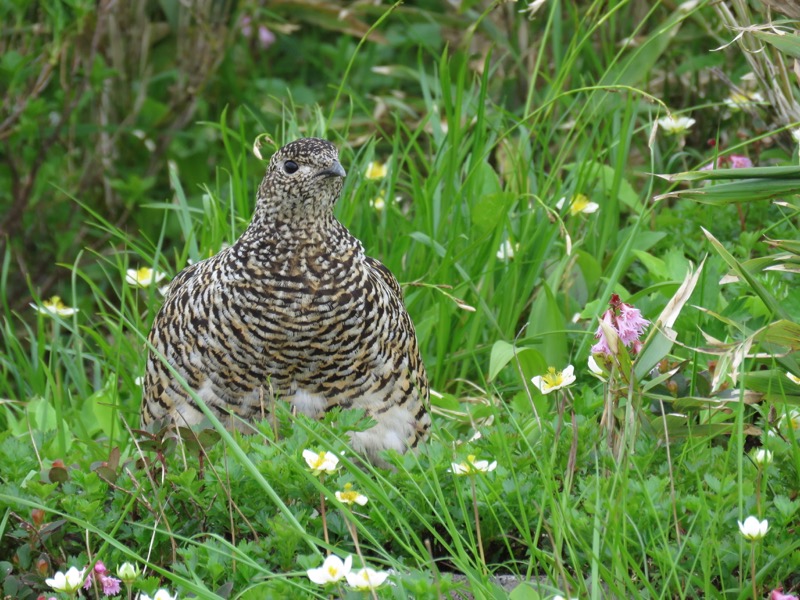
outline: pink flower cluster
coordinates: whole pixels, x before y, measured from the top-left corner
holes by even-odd
[[[98,561],[90,572],[83,587],[87,590],[91,588],[95,579],[102,590],[104,596],[113,596],[119,594],[121,581],[114,577],[110,576],[109,571],[101,561]]]
[[[256,36],[258,44],[262,50],[265,50],[271,46],[276,40],[275,35],[264,25],[262,24],[257,27]],[[252,18],[248,15],[242,15],[240,19],[239,26],[242,35],[247,38],[252,38],[254,32]]]
[[[725,167],[729,165],[730,169],[750,168],[754,166],[751,159],[744,155],[731,154],[731,155],[722,156],[718,157],[715,161],[706,165],[700,169],[702,171]]]
[[[642,344],[639,338],[650,322],[642,317],[640,311],[629,304],[622,302],[618,294],[612,294],[609,304],[610,308],[605,311],[601,320],[616,331],[619,338],[624,345],[631,348],[635,354],[641,349]],[[602,328],[598,326],[595,336],[599,341],[590,349],[593,354],[612,354]]]

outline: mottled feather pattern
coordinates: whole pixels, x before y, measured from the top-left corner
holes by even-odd
[[[431,422],[427,410],[428,384],[410,317],[404,307],[399,283],[381,263],[365,255],[361,244],[333,217],[332,208],[340,193],[344,175],[335,147],[325,140],[310,138],[292,142],[274,154],[259,190],[254,216],[246,231],[234,245],[182,271],[172,283],[148,339],[157,353],[149,354],[145,380],[142,419],[144,426],[161,419],[186,426],[203,423],[203,413],[162,361],[159,354],[186,379],[189,385],[227,426],[245,429],[242,423],[261,418],[269,407],[271,394],[290,402],[297,410],[316,418],[332,407],[362,408],[378,422],[372,429],[352,435],[352,446],[378,463],[377,453],[384,449],[407,450],[425,438]]]

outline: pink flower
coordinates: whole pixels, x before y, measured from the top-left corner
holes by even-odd
[[[240,19],[239,27],[241,32],[243,36],[248,38],[252,36],[251,17],[248,15],[242,15]]]
[[[736,169],[741,168],[749,168],[753,167],[753,163],[747,156],[741,155],[737,155],[733,154],[727,157],[730,163],[730,168]]]
[[[646,319],[642,318],[641,311],[626,303],[622,303],[619,308],[620,314],[617,320],[617,327],[621,341],[627,346],[637,341],[649,323]]]
[[[699,169],[701,171],[707,171],[715,169],[719,162],[720,161],[715,161],[704,166]]]
[[[770,592],[769,600],[800,600],[797,596],[789,594],[782,593],[782,588],[780,587]]]
[[[603,354],[610,355],[611,351],[608,345],[607,341],[603,332],[602,327],[598,326],[595,336],[599,340],[591,349],[592,354]],[[610,327],[614,328],[614,317],[612,309],[607,309],[602,316],[602,321],[606,323]]]
[[[119,594],[121,587],[121,581],[109,575],[109,571],[101,561],[98,561],[90,572],[84,584],[84,589],[90,589],[93,583],[93,578],[97,577],[97,583],[101,586],[104,596],[111,596]]]
[[[265,50],[275,42],[275,35],[264,24],[258,25],[256,33],[258,43],[261,48]],[[247,38],[252,38],[254,32],[252,18],[248,15],[242,15],[239,21],[239,26],[241,34]]]
[[[609,302],[610,308],[605,311],[602,317],[602,321],[617,332],[620,340],[625,346],[631,348],[633,353],[638,353],[642,347],[640,337],[650,322],[642,317],[640,310],[627,303],[623,303],[617,294],[613,294]],[[594,337],[599,340],[591,349],[592,354],[603,354],[610,355],[611,351],[607,341],[602,327],[599,325]]]
[[[258,28],[258,38],[261,48],[265,50],[275,42],[275,36],[265,25],[260,25]]]
[[[731,155],[717,157],[714,161],[698,169],[701,171],[713,170],[717,168],[725,168],[729,163],[729,168],[735,169],[744,168],[752,168],[754,165],[751,159],[744,155],[731,154]]]

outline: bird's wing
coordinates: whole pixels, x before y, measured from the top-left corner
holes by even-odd
[[[189,265],[177,274],[169,284],[169,286],[164,295],[168,298],[177,292],[197,271],[205,261],[200,261],[191,265]]]
[[[378,280],[382,281],[394,292],[398,299],[402,301],[403,295],[401,287],[396,279],[390,271],[379,261],[369,256],[365,256],[365,262],[368,267],[370,272],[376,276]]]

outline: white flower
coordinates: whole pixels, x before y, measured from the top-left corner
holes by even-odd
[[[687,133],[690,128],[696,123],[695,119],[683,116],[677,117],[670,115],[657,120],[658,125],[669,135],[681,136]]]
[[[791,135],[793,139],[794,139],[796,143],[800,143],[800,128],[796,128],[791,130]]]
[[[753,460],[756,464],[761,466],[766,465],[772,462],[773,458],[773,452],[769,450],[762,448],[758,448],[753,454]]]
[[[72,316],[78,312],[80,309],[66,306],[59,296],[53,296],[48,300],[43,302],[41,306],[30,304],[31,308],[32,307],[40,313],[48,316],[52,316],[56,315],[64,317]]]
[[[475,455],[468,455],[466,462],[458,463],[451,463],[451,471],[456,475],[468,475],[479,472],[483,472],[484,473],[493,471],[497,466],[497,461],[493,461],[490,463],[486,460],[480,460],[476,461]]]
[[[779,426],[783,427],[787,427],[794,431],[800,431],[800,411],[797,409],[792,409],[786,414],[781,417],[778,422]]]
[[[795,375],[790,372],[785,373],[789,379],[794,383],[798,385],[800,385],[800,377],[799,377]]]
[[[599,208],[599,204],[590,201],[586,195],[580,193],[571,197],[569,203],[569,214],[574,216],[580,213],[589,214],[596,212]],[[556,209],[561,210],[564,206],[567,198],[563,197],[556,202]]]
[[[85,577],[84,578],[85,569],[78,570],[76,567],[70,567],[66,573],[58,572],[51,578],[46,579],[46,582],[53,590],[70,594],[75,592],[83,585]]]
[[[763,538],[766,534],[769,528],[768,521],[765,519],[760,522],[756,516],[748,516],[743,523],[738,521],[739,528],[742,535],[749,540],[757,540]]]
[[[562,371],[556,371],[554,367],[549,367],[548,372],[541,376],[532,377],[532,383],[540,390],[543,395],[570,385],[576,380],[574,373],[574,367],[569,365]]]
[[[388,168],[387,164],[381,163],[377,161],[373,161],[368,163],[365,172],[365,177],[368,179],[382,179],[386,176],[388,172]]]
[[[316,452],[306,449],[301,453],[308,466],[316,476],[323,472],[330,474],[337,470],[339,461],[338,457],[333,453],[325,451]]]
[[[385,190],[380,190],[378,196],[373,199],[369,202],[370,206],[376,210],[376,211],[380,212],[384,210],[386,205],[385,198],[386,195]]]
[[[528,13],[528,19],[533,19],[536,14],[546,1],[547,0],[536,0],[532,2],[529,2],[525,8],[519,11],[521,13]]]
[[[354,573],[349,572],[345,575],[348,585],[357,590],[362,590],[362,591],[375,589],[384,583],[390,573],[383,571],[376,571],[370,568],[365,567]]]
[[[162,588],[158,590],[152,598],[145,594],[141,593],[137,596],[137,600],[177,600],[177,594],[173,596],[167,590]]]
[[[352,484],[346,482],[344,491],[335,491],[335,497],[341,502],[347,504],[357,504],[361,506],[365,505],[368,501],[368,498],[364,495],[352,489]]]
[[[140,575],[140,571],[138,567],[129,562],[125,562],[117,567],[116,572],[118,578],[127,584],[133,583]]]
[[[140,387],[143,385],[144,381],[144,376],[137,376],[134,380],[135,385],[136,385]],[[127,564],[131,564],[129,563],[124,563]]]
[[[734,111],[742,110],[742,108],[756,104],[760,104],[764,103],[764,97],[758,92],[732,92],[729,97],[724,100],[724,104],[730,109]]]
[[[144,288],[148,287],[154,283],[158,283],[166,277],[166,274],[147,267],[142,267],[138,269],[128,269],[126,272],[126,282],[130,285]]]
[[[590,372],[602,378],[604,378],[606,374],[596,361],[593,355],[590,354],[588,360],[588,365]]]
[[[496,254],[497,259],[506,261],[511,260],[515,257],[515,252],[519,249],[519,243],[512,244],[510,240],[505,240],[497,251]]]
[[[348,555],[344,562],[337,555],[329,555],[325,560],[321,567],[307,570],[307,577],[314,583],[320,585],[325,585],[329,583],[334,583],[339,581],[350,573],[352,564],[352,556]]]

